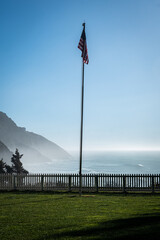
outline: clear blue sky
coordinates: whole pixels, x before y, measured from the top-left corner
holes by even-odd
[[[82,30],[82,24],[85,19],[88,50],[90,63],[85,68],[84,141],[84,149],[160,149],[160,0],[35,0],[0,0],[0,81],[1,91],[0,110],[6,113],[20,126],[25,126],[27,130],[38,133],[55,142],[67,150],[74,149],[79,149],[80,127],[81,76],[81,51],[77,48]]]

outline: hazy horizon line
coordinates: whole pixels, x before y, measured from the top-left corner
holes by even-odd
[[[149,151],[147,152],[152,151],[160,151],[160,148],[96,148],[98,149],[92,148],[94,149],[90,148],[85,148],[84,147],[83,152],[92,152],[90,151],[95,152],[103,152],[107,151],[105,152],[114,151],[116,152],[121,151],[127,151],[125,152],[130,151],[140,151],[138,152],[143,151]],[[80,150],[78,149],[69,149],[66,151],[68,151],[75,152],[73,151],[77,152]]]

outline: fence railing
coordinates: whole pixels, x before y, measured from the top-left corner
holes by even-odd
[[[154,175],[139,175],[131,174],[133,175],[111,174],[83,174],[82,177],[82,191],[85,192],[116,191],[126,192],[131,191],[144,191],[148,192],[149,191],[153,193],[156,192],[160,192],[160,174]],[[23,191],[27,190],[34,191],[62,191],[64,190],[69,192],[74,191],[79,191],[79,187],[80,177],[78,174],[28,174],[26,175],[0,174],[0,190],[8,191],[15,190]]]

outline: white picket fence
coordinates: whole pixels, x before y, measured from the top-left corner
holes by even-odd
[[[77,174],[32,174],[22,175],[4,174],[0,174],[0,191],[9,191],[13,190],[26,191],[69,191],[69,192],[74,191],[79,191],[80,176]],[[99,175],[91,174],[82,175],[82,192],[90,192],[113,191],[122,191],[120,192],[141,191],[160,192],[160,174],[154,175],[139,175],[131,174],[133,175],[111,174],[97,174]]]

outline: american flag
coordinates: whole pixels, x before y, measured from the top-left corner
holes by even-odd
[[[85,28],[85,24],[83,24],[83,28],[84,26],[81,36],[78,46],[78,47],[82,52],[81,58],[82,57],[83,58],[83,62],[87,64],[89,63],[88,52],[86,40]]]

